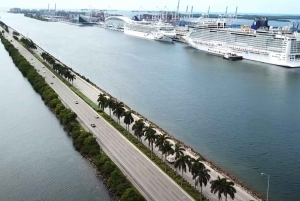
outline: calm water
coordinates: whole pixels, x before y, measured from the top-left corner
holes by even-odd
[[[128,36],[121,33],[102,29],[95,27],[79,27],[58,23],[48,23],[26,18],[21,15],[1,13],[2,20],[22,33],[27,34],[41,46],[83,75],[91,79],[98,85],[168,131],[173,135],[204,155],[243,181],[251,188],[265,195],[267,184],[267,178],[259,174],[265,172],[271,175],[270,186],[270,199],[276,201],[282,200],[297,201],[299,197],[300,182],[295,178],[300,178],[300,145],[300,103],[300,69],[290,69],[247,61],[230,62],[198,51],[183,44],[162,43],[155,41],[150,41]]]
[[[77,153],[73,147],[71,139],[69,139],[56,118],[44,104],[40,97],[32,88],[29,83],[21,74],[15,66],[1,43],[0,46],[0,89],[1,93],[0,108],[1,119],[0,122],[0,145],[1,149],[0,156],[0,200],[7,201],[12,201],[21,200],[25,201],[42,200],[62,200],[66,201],[101,200],[105,201],[112,200],[109,195],[107,189],[103,183],[96,177],[93,169],[89,163]]]

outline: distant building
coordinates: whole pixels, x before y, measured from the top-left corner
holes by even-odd
[[[115,28],[121,28],[125,26],[123,25],[127,22],[131,22],[132,20],[130,18],[122,16],[111,16],[105,19],[105,26]]]
[[[11,8],[9,12],[12,13],[20,13],[21,11],[21,9],[19,8]]]

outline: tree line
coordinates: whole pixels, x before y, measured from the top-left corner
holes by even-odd
[[[202,200],[202,187],[207,185],[211,177],[209,171],[202,162],[204,160],[200,157],[196,159],[184,154],[185,149],[177,142],[174,146],[170,142],[170,137],[167,136],[167,134],[158,134],[152,125],[146,126],[145,122],[141,119],[135,121],[132,115],[133,111],[125,109],[123,102],[118,101],[112,97],[107,97],[104,93],[100,93],[97,100],[99,106],[103,111],[107,108],[109,109],[109,113],[110,119],[112,114],[117,118],[117,121],[120,125],[120,119],[123,118],[123,121],[126,126],[126,129],[129,133],[130,125],[132,125],[133,134],[136,138],[139,143],[142,143],[142,139],[148,142],[148,147],[151,152],[151,160],[153,153],[153,146],[158,147],[158,149],[161,153],[161,161],[166,162],[166,157],[170,155],[175,155],[175,161],[174,165],[175,169],[181,171],[181,186],[183,181],[183,173],[188,171],[192,174],[194,182],[194,189],[199,184],[201,193],[200,200]],[[218,195],[219,201],[224,196],[226,201],[228,196],[234,199],[236,191],[234,187],[234,183],[218,176],[217,180],[210,181],[211,185],[211,192]]]
[[[130,126],[133,122],[132,131],[138,142],[142,143],[142,139],[144,136],[144,141],[148,141],[148,147],[151,152],[151,158],[152,160],[153,148],[155,145],[161,153],[161,158],[165,163],[166,156],[175,154],[175,162],[174,167],[181,172],[181,186],[183,179],[183,172],[187,172],[187,170],[191,173],[195,182],[194,187],[195,189],[198,184],[202,193],[203,184],[205,187],[210,179],[209,170],[205,168],[205,165],[201,162],[202,158],[195,159],[190,157],[189,155],[184,155],[185,150],[178,142],[174,146],[169,142],[170,138],[165,134],[161,135],[156,133],[155,129],[150,125],[147,127],[142,119],[135,121],[132,116],[133,111],[128,110],[126,111],[123,103],[117,100],[112,97],[108,97],[103,94],[100,94],[97,101],[100,108],[104,111],[105,107],[109,109],[109,113],[110,119],[112,114],[117,117],[117,121],[120,126],[120,119],[124,117],[123,121],[126,125],[126,129],[129,133]],[[218,179],[210,182],[211,184],[211,192],[215,194],[218,193],[218,198],[221,199],[223,194],[226,200],[228,195],[233,199],[236,192],[233,182],[229,181],[225,178],[218,177]],[[66,79],[73,82],[76,77],[67,66],[62,65],[56,62],[55,58],[44,52],[40,56],[50,64],[55,71]],[[29,41],[23,44],[28,48],[35,49],[37,48],[31,40],[25,39]],[[80,147],[82,143],[78,145],[74,143],[76,150],[81,151],[76,147]],[[81,142],[81,138],[79,138],[79,142]],[[87,154],[84,150],[83,154]],[[202,194],[201,196],[200,195],[202,201]],[[33,45],[29,44],[33,43]]]
[[[41,55],[41,57],[45,60],[43,61],[47,61],[58,74],[62,76],[69,81],[71,81],[73,86],[73,80],[77,78],[76,77],[71,71],[69,67],[62,65],[59,63],[57,63],[55,59],[47,53],[43,52]]]
[[[123,201],[145,201],[144,197],[137,191],[113,162],[109,159],[105,153],[101,152],[97,141],[92,134],[84,130],[76,119],[77,119],[77,114],[64,106],[60,100],[56,92],[47,84],[45,80],[23,56],[18,51],[12,44],[1,35],[1,40],[6,50],[7,50],[13,61],[23,75],[31,84],[33,88],[41,97],[44,102],[58,118],[64,129],[72,139],[74,147],[78,151],[84,156],[92,161],[95,165],[98,171],[103,175],[103,179],[107,182],[109,190]]]

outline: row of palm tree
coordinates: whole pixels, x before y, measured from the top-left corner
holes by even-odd
[[[202,187],[207,185],[210,179],[210,170],[206,168],[202,161],[204,160],[200,157],[196,159],[184,154],[185,149],[178,143],[173,146],[170,142],[170,138],[165,134],[157,134],[155,129],[151,125],[147,126],[142,119],[134,121],[132,115],[132,111],[126,111],[123,103],[111,97],[107,98],[104,94],[100,94],[97,101],[100,108],[104,111],[105,108],[109,108],[111,118],[111,111],[113,111],[113,115],[117,117],[117,120],[120,125],[120,119],[124,116],[124,122],[126,126],[126,130],[129,131],[129,127],[133,122],[132,130],[134,135],[137,139],[138,143],[141,143],[143,138],[148,142],[148,147],[151,152],[151,160],[153,155],[153,146],[158,147],[158,149],[161,153],[161,160],[165,162],[166,157],[170,155],[175,155],[175,161],[174,165],[177,174],[177,170],[181,171],[181,186],[183,182],[183,173],[189,171],[192,175],[192,177],[195,183],[194,184],[195,190],[197,185],[199,185],[202,195]],[[236,192],[233,182],[227,181],[227,179],[218,177],[218,179],[210,182],[211,184],[211,192],[215,194],[218,193],[219,201],[222,197],[224,195],[226,201],[228,195],[233,199]]]
[[[56,63],[56,61],[53,57],[48,54],[44,52],[41,55],[42,58],[50,64],[52,65],[52,67],[58,74],[62,76],[70,82],[72,82],[72,86],[73,84],[73,80],[77,78],[76,77],[73,73],[72,74],[70,68],[67,67],[60,64],[61,63]]]

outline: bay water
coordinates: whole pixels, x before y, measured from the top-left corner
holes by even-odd
[[[120,32],[116,32],[95,27],[79,27],[57,22],[44,22],[32,19],[16,14],[1,13],[1,18],[5,23],[33,39],[36,43],[76,71],[90,79],[99,86],[137,111],[161,127],[180,140],[184,142],[242,181],[249,187],[263,195],[266,195],[267,179],[261,172],[271,174],[269,200],[279,201],[283,200],[296,201],[300,199],[298,194],[300,173],[299,169],[300,165],[300,104],[300,69],[293,69],[243,60],[234,62],[227,61],[191,48],[185,44],[175,43],[163,43],[128,36]]]

